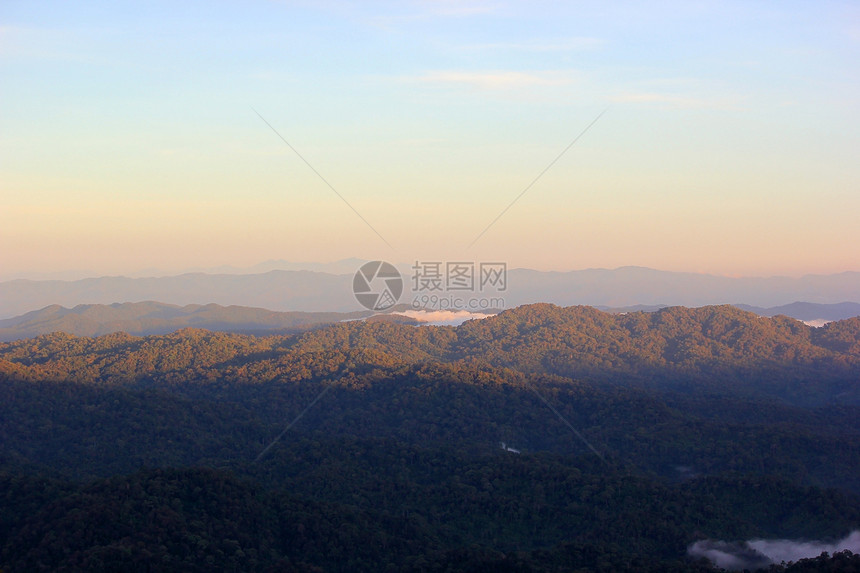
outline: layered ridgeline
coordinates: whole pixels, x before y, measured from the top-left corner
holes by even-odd
[[[613,314],[586,307],[561,308],[546,304],[523,306],[486,319],[469,321],[457,328],[425,326],[421,328],[393,323],[349,321],[302,333],[263,337],[229,335],[189,329],[158,337],[136,337],[122,332],[95,338],[77,337],[59,332],[37,338],[0,344],[0,367],[32,379],[58,379],[105,383],[129,383],[173,381],[198,382],[202,378],[231,383],[274,381],[285,375],[289,380],[319,379],[359,362],[394,369],[413,365],[445,364],[457,369],[465,367],[506,368],[521,374],[557,376],[574,381],[592,381],[610,385],[635,386],[777,399],[799,405],[860,404],[860,391],[856,383],[860,360],[859,317],[830,323],[818,329],[784,316],[765,318],[728,306],[694,308],[672,307],[653,312]],[[306,317],[301,325],[313,324]]]
[[[120,333],[89,339],[59,333],[0,345],[0,480],[4,494],[0,514],[0,566],[5,570],[141,570],[420,571],[708,570],[686,555],[693,542],[709,539],[739,541],[753,538],[836,539],[860,526],[860,318],[813,328],[786,317],[764,318],[732,307],[672,308],[650,313],[608,314],[586,307],[534,305],[456,327],[416,327],[390,323],[349,322],[300,333],[263,337],[192,330],[143,338]]]
[[[406,304],[395,305],[388,314],[374,314],[369,311],[337,312],[321,312],[275,311],[259,308],[233,305],[225,306],[213,303],[204,305],[192,304],[181,306],[152,301],[104,304],[82,304],[69,308],[54,304],[12,318],[0,319],[0,342],[17,340],[57,332],[63,332],[80,336],[96,336],[118,332],[142,336],[154,334],[164,334],[191,327],[226,332],[250,333],[260,335],[297,332],[325,324],[361,319],[383,320],[417,324],[424,320],[433,321],[438,312],[403,312],[415,310]],[[801,320],[812,326],[821,326],[829,322],[860,316],[860,303],[849,302],[833,304],[797,303],[768,308],[734,305],[762,316],[772,317],[782,315]],[[616,314],[643,311],[653,312],[667,307],[664,305],[637,305],[630,307],[598,307],[603,310]],[[457,318],[457,324],[473,314],[464,311],[443,312],[442,314]],[[478,315],[493,314],[498,310],[490,310]]]
[[[344,264],[310,270],[273,270],[245,274],[189,273],[173,276],[134,278],[118,276],[96,277],[77,280],[0,280],[0,319],[10,318],[56,304],[70,308],[83,304],[109,304],[120,301],[137,302],[153,300],[181,306],[203,302],[229,306],[253,306],[279,311],[327,311],[350,312],[360,309],[351,293],[353,276],[360,266],[359,261],[344,261]],[[545,272],[527,269],[508,269],[504,299],[508,308],[530,303],[545,302],[563,305],[590,305],[616,308],[637,305],[659,306],[674,305],[696,306],[741,303],[766,308],[802,301],[821,304],[860,303],[860,272],[794,277],[728,277],[695,273],[671,272],[639,267],[623,267],[615,269],[592,269],[564,272]],[[408,289],[399,302],[410,305],[424,293],[409,293]],[[400,271],[407,285],[414,274],[410,264],[400,266]],[[813,316],[809,319],[822,319],[826,316]]]

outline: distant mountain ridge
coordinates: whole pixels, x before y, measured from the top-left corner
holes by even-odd
[[[860,301],[860,272],[848,272],[826,275],[806,275],[798,278],[786,277],[728,277],[696,273],[663,271],[642,267],[627,266],[614,269],[591,269],[559,273],[517,269],[508,272],[508,281],[514,306],[544,301],[563,306],[579,305],[621,307],[638,305],[655,306],[687,306],[692,307],[721,304],[744,304],[762,307],[771,307],[801,301],[823,304],[841,303],[845,301]]]
[[[142,269],[120,275],[130,278],[146,278],[172,276],[187,274],[261,274],[275,270],[323,272],[333,274],[351,274],[367,260],[352,257],[331,262],[301,262],[289,261],[281,259],[264,261],[255,265],[244,267],[239,267],[231,265],[223,265],[212,267],[189,268],[181,271],[169,271],[157,268]],[[49,280],[72,281],[102,276],[117,276],[110,273],[100,273],[79,269],[50,272],[26,273],[16,272],[5,274],[0,269],[0,282],[16,280]],[[401,270],[408,269],[409,265],[402,265]]]
[[[82,304],[111,304],[117,302],[136,302],[153,301],[182,306],[202,303],[212,303],[224,306],[236,305],[266,308],[278,311],[298,311],[313,312],[336,311],[347,312],[360,310],[351,293],[352,276],[305,271],[271,271],[266,273],[246,275],[192,273],[166,277],[132,278],[118,276],[93,278],[71,281],[33,281],[21,279],[0,283],[0,316],[10,317],[55,304],[70,308]]]
[[[239,332],[251,332],[259,334],[303,330],[317,325],[367,317],[372,312],[336,313],[278,312],[258,308],[216,305],[218,304],[180,306],[149,301],[137,303],[116,303],[109,305],[80,305],[70,309],[55,304],[11,319],[0,320],[0,341],[11,341],[60,331],[79,336],[97,336],[121,331],[134,335],[166,334],[188,327],[201,328],[216,331]]]
[[[804,321],[822,319],[831,321],[860,316],[860,303],[854,302],[845,302],[833,304],[818,304],[806,302],[795,302],[790,304],[767,308],[763,308],[740,304],[734,306],[764,316],[770,316],[784,315]]]
[[[469,292],[456,294],[467,297],[501,296],[505,309],[541,301],[563,306],[582,305],[619,308],[636,305],[655,306],[700,306],[718,304],[740,304],[766,308],[802,301],[818,304],[837,304],[849,301],[860,302],[860,272],[848,272],[830,275],[809,275],[802,277],[734,278],[703,274],[662,271],[640,267],[624,267],[616,269],[593,269],[565,272],[545,272],[526,269],[508,269],[507,289],[498,293]],[[349,312],[362,310],[352,294],[353,273],[339,274],[305,270],[272,270],[255,274],[223,274],[189,273],[175,276],[142,278],[104,277],[67,281],[22,279],[0,282],[0,317],[12,317],[55,304],[68,307],[84,304],[155,301],[176,305],[208,303],[266,308],[274,311]],[[399,302],[408,305],[421,294],[410,291],[412,277],[402,268],[405,290]]]
[[[281,312],[253,307],[192,304],[181,306],[152,301],[125,303],[79,305],[72,308],[52,305],[11,318],[0,320],[0,343],[59,332],[80,336],[98,336],[115,332],[124,332],[137,336],[166,334],[185,328],[192,327],[215,331],[266,334],[293,332],[327,324],[362,319],[417,325],[423,324],[419,320],[398,314],[375,314],[370,311],[357,311],[349,313],[327,312]],[[799,302],[778,307],[766,308],[751,307],[747,305],[732,305],[743,310],[767,317],[782,315],[804,321],[821,320],[828,322],[860,316],[860,303],[820,304]],[[651,306],[640,305],[633,307],[611,308],[605,307],[597,309],[614,314],[633,312],[656,312],[667,307],[663,305]],[[407,307],[400,305],[393,310],[402,311]]]

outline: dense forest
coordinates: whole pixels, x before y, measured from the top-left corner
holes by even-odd
[[[813,328],[786,317],[763,318],[733,307],[669,308],[652,313],[607,314],[591,308],[530,305],[456,327],[413,326],[384,321],[348,322],[294,334],[261,337],[191,329],[143,338],[120,333],[91,338],[56,333],[0,345],[0,570],[18,571],[712,571],[712,564],[688,556],[689,545],[700,539],[837,539],[860,527],[860,317]],[[860,571],[857,556],[841,553],[787,565],[769,565],[771,571]]]

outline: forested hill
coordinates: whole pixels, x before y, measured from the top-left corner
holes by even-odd
[[[82,304],[68,308],[55,304],[14,317],[0,319],[0,342],[19,340],[59,331],[80,336],[98,336],[120,331],[139,336],[170,333],[183,328],[200,328],[209,330],[262,335],[294,333],[328,324],[358,319],[398,321],[407,324],[419,324],[420,318],[404,316],[401,312],[412,308],[406,304],[396,305],[389,314],[374,314],[367,310],[342,313],[332,312],[277,312],[256,307],[188,304],[181,306],[151,301],[104,304]],[[763,316],[785,315],[814,325],[860,316],[860,303],[818,304],[799,302],[778,307],[764,308],[736,305],[732,306]],[[615,314],[642,311],[653,312],[667,305],[639,305],[631,308],[597,307]]]
[[[90,338],[57,333],[0,345],[0,569],[7,571],[376,571],[451,572],[713,571],[708,564],[691,560],[686,551],[696,540],[741,541],[754,538],[837,539],[860,527],[860,318],[836,322],[817,329],[786,317],[765,318],[730,307],[670,308],[653,313],[607,314],[591,308],[531,305],[456,327],[418,327],[386,322],[348,322],[290,335],[260,337],[192,329],[142,338],[120,333]],[[791,571],[824,571],[859,559],[844,555],[790,567]]]
[[[470,321],[458,327],[412,326],[381,322],[352,322],[337,324],[302,334],[258,337],[186,329],[164,336],[135,337],[121,333],[94,338],[76,337],[58,333],[0,345],[0,371],[33,380],[63,379],[92,382],[191,381],[203,379],[229,381],[291,379],[313,379],[349,369],[357,364],[390,367],[423,363],[503,367],[530,374],[542,374],[655,388],[737,393],[783,399],[795,404],[860,403],[860,391],[855,383],[860,375],[860,318],[837,321],[816,329],[788,317],[765,318],[728,306],[693,308],[673,307],[650,313],[609,314],[589,307],[560,308],[546,303],[520,307],[486,319]]]
[[[323,324],[369,317],[371,311],[360,311],[349,313],[317,312],[275,312],[260,308],[228,306],[214,304],[181,306],[148,301],[147,302],[79,305],[72,308],[65,308],[56,304],[12,318],[0,320],[0,341],[18,340],[58,331],[84,336],[96,336],[120,331],[138,335],[165,334],[184,328],[193,327],[219,331],[248,332],[263,334],[300,331]]]

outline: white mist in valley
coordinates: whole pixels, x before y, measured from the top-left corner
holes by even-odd
[[[688,549],[688,554],[693,557],[705,557],[716,566],[730,570],[753,570],[767,567],[772,564],[795,562],[805,558],[815,558],[825,552],[831,554],[846,550],[860,554],[860,529],[840,540],[830,543],[821,541],[779,540],[756,539],[740,542],[729,542],[717,540],[704,540],[693,543]]]
[[[401,312],[393,313],[409,317],[420,322],[430,325],[443,326],[458,326],[468,320],[472,320],[483,319],[494,315],[482,313],[476,313],[464,310],[451,311],[449,310],[438,310],[434,311],[422,310],[407,310]]]

